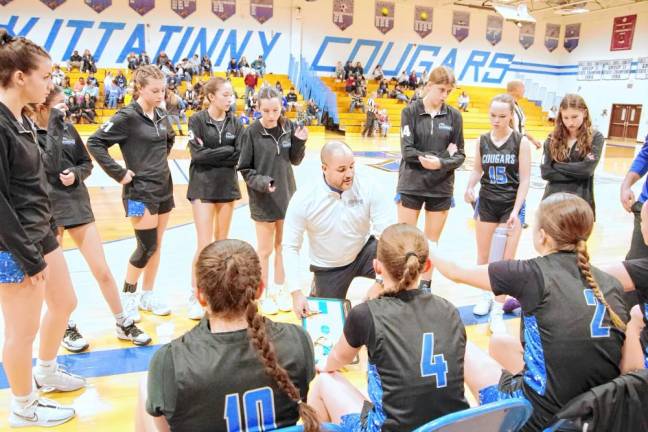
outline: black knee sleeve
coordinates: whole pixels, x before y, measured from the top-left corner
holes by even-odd
[[[144,268],[152,255],[157,251],[157,228],[151,228],[153,229],[135,230],[135,235],[137,242],[137,247],[136,249],[130,258],[130,263],[137,268]]]

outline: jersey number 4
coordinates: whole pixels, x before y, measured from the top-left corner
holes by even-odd
[[[240,393],[227,394],[225,402],[224,419],[226,420],[228,432],[235,432],[270,431],[276,429],[274,402],[273,392],[270,387],[263,387],[257,389],[251,390],[244,393],[242,398],[244,415],[244,420],[241,416],[240,401]]]
[[[610,327],[603,324],[606,310],[604,305],[597,299],[592,289],[584,289],[584,294],[587,305],[591,306],[595,306],[595,310],[594,315],[590,324],[591,337],[593,338],[610,337]]]
[[[448,365],[443,354],[434,354],[434,333],[424,333],[422,343],[422,352],[420,364],[421,374],[422,377],[436,376],[436,388],[443,388],[447,386],[447,381]]]
[[[507,184],[506,168],[505,166],[489,166],[489,176],[491,184]]]

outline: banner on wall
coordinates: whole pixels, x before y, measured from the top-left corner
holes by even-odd
[[[545,39],[544,44],[548,51],[553,52],[557,48],[559,44],[560,30],[560,24],[552,24],[548,23],[546,26]]]
[[[631,50],[632,48],[633,39],[636,22],[637,14],[619,17],[614,18],[610,51]]]
[[[354,0],[334,0],[333,5],[332,14],[332,18],[333,22],[339,29],[343,31],[349,27],[353,24]]]
[[[190,15],[196,11],[196,0],[171,0],[171,9],[177,14],[184,19],[185,18]]]
[[[519,30],[519,42],[526,50],[534,44],[535,36],[535,23],[523,23]]]
[[[503,26],[503,17],[495,15],[490,15],[487,17],[486,38],[489,43],[494,46],[498,44],[502,40]]]
[[[453,36],[460,42],[467,38],[469,34],[470,22],[470,13],[462,11],[453,11],[452,32]]]
[[[432,32],[433,24],[433,8],[425,6],[415,6],[414,15],[414,31],[422,38],[424,38]]]
[[[273,0],[250,0],[250,15],[257,20],[261,25],[273,17]]]
[[[644,80],[648,80],[648,57],[642,57],[644,58],[639,58],[638,61],[636,73],[636,79]]]
[[[236,0],[212,0],[212,12],[217,16],[224,22],[236,13]]]
[[[568,52],[572,52],[579,44],[580,35],[580,31],[581,23],[576,23],[574,24],[570,24],[566,25],[565,30],[565,37],[563,45]]]
[[[51,9],[53,10],[57,8],[64,3],[65,3],[66,0],[41,0],[41,2]],[[8,0],[1,3],[4,5],[8,4],[8,3],[13,0]]]
[[[151,11],[155,6],[155,0],[129,0],[129,6],[139,14],[142,16]]]
[[[578,61],[578,71],[577,80],[582,81],[597,81],[602,79],[602,74],[603,66],[604,62],[598,61]]]
[[[375,26],[381,33],[385,34],[393,29],[394,25],[395,17],[395,5],[393,1],[377,0],[375,2]]]
[[[112,0],[85,0],[86,5],[87,5],[92,8],[95,12],[100,13],[107,8],[112,5]]]
[[[628,80],[631,72],[632,59],[618,59],[614,60],[603,61],[602,80]]]

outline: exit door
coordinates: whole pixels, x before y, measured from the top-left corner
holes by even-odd
[[[617,104],[613,104],[609,130],[608,134],[610,138],[618,138],[630,140],[636,140],[638,132],[642,109],[642,105]]]

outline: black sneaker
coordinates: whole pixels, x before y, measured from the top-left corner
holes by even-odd
[[[116,324],[116,328],[117,336],[119,339],[131,341],[134,345],[143,346],[148,345],[152,339],[144,332],[137,327],[132,319],[129,319],[124,322],[124,325]]]
[[[64,348],[69,351],[74,353],[78,353],[84,351],[89,347],[89,343],[85,339],[80,333],[77,328],[74,322],[70,321],[65,332],[63,339],[61,343]]]

